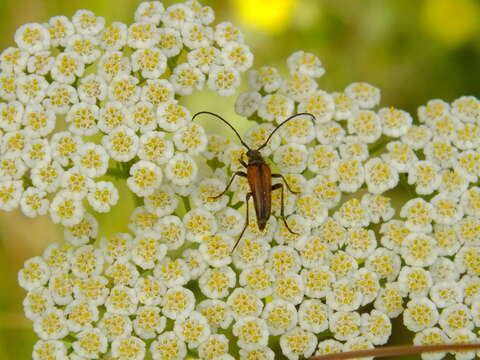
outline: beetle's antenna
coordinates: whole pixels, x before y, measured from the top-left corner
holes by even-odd
[[[244,146],[249,150],[251,150],[249,146],[244,142],[240,135],[234,127],[222,117],[221,116],[211,112],[207,111],[199,111],[201,112],[197,112],[192,118],[192,122],[197,116],[204,114],[207,114],[213,116],[222,121],[230,127],[235,133],[239,139],[243,146]]]
[[[389,346],[363,350],[355,351],[350,351],[341,353],[329,354],[311,357],[307,360],[338,360],[368,357],[384,357],[391,356],[410,355],[431,352],[456,351],[480,350],[480,344],[440,344],[438,345],[426,345],[416,346],[412,345],[402,346]]]
[[[312,117],[313,120],[315,120],[315,116],[313,114],[304,112],[305,113],[299,113],[291,116],[278,125],[270,134],[264,144],[260,146],[260,147],[256,149],[258,151],[265,147],[268,143],[269,141],[272,137],[275,132],[283,125],[289,121],[299,116],[303,116],[304,115]]]

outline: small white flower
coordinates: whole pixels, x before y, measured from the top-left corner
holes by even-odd
[[[69,110],[66,116],[66,121],[70,123],[69,129],[73,134],[83,136],[90,136],[95,134],[99,131],[96,123],[98,118],[98,114],[99,110],[97,106],[92,104],[86,103],[79,103],[73,105]]]
[[[443,309],[439,319],[439,324],[442,329],[447,335],[452,337],[455,336],[455,333],[461,330],[474,330],[474,325],[472,321],[472,315],[470,309],[465,305],[460,303],[456,303],[447,307]]]
[[[72,51],[60,53],[56,58],[51,71],[51,75],[53,79],[61,83],[72,84],[76,78],[82,76],[85,70],[85,67],[78,54]]]
[[[294,103],[292,99],[283,95],[277,94],[267,95],[262,99],[258,111],[258,116],[267,121],[271,122],[275,122],[279,123],[289,117],[293,113],[294,109]]]
[[[35,290],[28,292],[23,301],[23,306],[26,317],[31,320],[34,321],[39,318],[47,311],[53,308],[54,303],[48,289],[43,287],[40,287]]]
[[[162,16],[162,22],[164,27],[168,28],[172,28],[181,29],[185,24],[193,21],[195,14],[191,8],[184,4],[175,4],[166,8]]]
[[[95,35],[101,32],[102,29],[104,28],[105,20],[103,17],[98,17],[92,12],[88,10],[79,10],[72,16],[72,22],[76,29],[79,34],[86,35]]]
[[[195,297],[192,291],[189,290],[180,286],[169,288],[163,298],[162,305],[162,313],[168,318],[173,320],[187,317],[191,313],[195,307]]]
[[[213,334],[208,337],[208,339],[199,346],[198,351],[200,357],[206,359],[228,359],[224,356],[231,356],[227,354],[228,350],[229,341],[225,335]]]
[[[105,353],[107,350],[108,342],[106,337],[101,330],[95,328],[91,329],[87,329],[83,331],[76,336],[77,340],[71,345],[77,354],[86,358],[96,358],[100,356],[99,352],[100,353]]]
[[[172,287],[185,285],[190,279],[189,269],[185,261],[181,259],[177,259],[173,260],[168,257],[166,257],[158,263],[155,268],[154,273],[155,277],[162,281],[168,288]],[[163,244],[160,245],[161,253],[162,258],[166,252],[166,246]],[[146,266],[143,268],[147,268]]]
[[[409,171],[418,161],[417,157],[410,146],[403,142],[392,141],[387,144],[387,148],[388,152],[381,155],[381,158],[387,162],[391,166],[399,172],[404,173]]]
[[[165,327],[166,323],[166,318],[160,315],[160,308],[155,306],[143,306],[139,307],[135,314],[135,319],[133,322],[133,327],[136,333],[140,338],[145,339],[150,339],[156,337],[156,335],[162,333]]]
[[[70,192],[71,195],[79,200],[83,199],[87,194],[90,189],[94,184],[92,180],[87,176],[82,173],[79,169],[73,167],[68,170],[62,174],[60,185],[62,188]]]
[[[300,72],[310,77],[317,78],[324,75],[325,71],[319,58],[312,54],[302,51],[298,51],[291,54],[287,59],[287,63],[290,73]]]
[[[64,314],[66,318],[66,324],[68,328],[71,332],[78,332],[86,330],[92,326],[91,323],[98,321],[98,310],[96,306],[92,304],[90,304],[83,300],[74,300],[68,304],[64,310]]]
[[[394,318],[401,314],[404,311],[403,298],[407,296],[404,287],[397,282],[392,283],[387,283],[385,287],[381,289],[374,304],[374,308],[384,313],[390,318]]]
[[[167,65],[167,60],[166,56],[162,53],[160,49],[151,46],[151,47],[139,49],[134,52],[131,57],[132,61],[132,71],[141,71],[141,76],[145,78],[154,79],[159,77],[165,72]]]
[[[428,345],[445,344],[448,342],[448,338],[446,334],[442,330],[437,327],[431,327],[416,333],[413,342],[416,345]],[[444,352],[433,352],[429,353],[424,353],[421,355],[423,360],[439,360],[444,358],[444,356],[448,353]]]
[[[48,22],[47,28],[50,35],[50,42],[52,47],[56,47],[60,46],[65,47],[67,43],[68,38],[75,33],[74,27],[71,21],[67,17],[63,16],[55,16],[50,18]]]
[[[82,78],[78,87],[78,94],[81,101],[87,103],[96,104],[99,100],[101,102],[105,100],[107,93],[108,87],[106,81],[102,77],[95,74],[90,74]]]
[[[64,236],[66,241],[74,246],[78,246],[86,244],[92,239],[96,238],[98,233],[98,229],[99,225],[96,219],[92,214],[86,213],[82,220],[76,225],[64,228]]]
[[[67,84],[62,83],[54,81],[50,85],[47,90],[47,97],[42,103],[45,108],[52,111],[56,114],[66,114],[69,110],[72,105],[78,103],[78,98],[77,89]]]
[[[185,358],[187,354],[187,348],[184,342],[176,335],[174,331],[168,331],[159,335],[151,344],[150,351],[154,360],[162,360],[167,358],[173,360],[181,360]]]
[[[123,315],[133,315],[137,308],[138,299],[134,289],[126,286],[120,285],[115,285],[111,290],[106,300],[105,305],[107,312],[114,314]]]
[[[401,254],[404,260],[408,265],[417,266],[423,267],[433,265],[438,255],[438,250],[435,239],[431,236],[420,233],[410,233],[405,239],[401,249]]]
[[[16,94],[19,101],[26,105],[31,104],[39,104],[43,100],[46,95],[47,89],[49,84],[43,76],[35,75],[33,74],[27,75],[21,74],[16,80]]]
[[[55,340],[60,339],[68,335],[69,331],[66,325],[66,320],[62,311],[57,309],[51,309],[43,314],[43,315],[34,322],[34,330],[41,339],[46,340]]]
[[[405,225],[410,231],[423,232],[427,233],[431,231],[432,227],[431,222],[434,209],[432,205],[421,198],[417,198],[409,200],[405,203],[401,209],[400,214],[401,218],[406,218]]]
[[[168,27],[158,28],[158,34],[159,40],[157,45],[161,50],[164,55],[168,57],[172,57],[179,54],[183,48],[183,44],[180,32],[172,28]]]
[[[356,102],[360,108],[365,109],[369,109],[374,107],[379,104],[380,100],[380,90],[368,83],[364,82],[360,82],[358,83],[353,83],[349,85],[345,88],[345,94]]]
[[[329,316],[331,310],[323,303],[319,300],[315,299],[310,299],[302,302],[298,311],[299,322],[299,326],[305,330],[315,333],[320,333],[328,329],[329,323]]]
[[[8,73],[16,73],[18,74],[23,72],[27,66],[27,63],[29,59],[29,54],[27,51],[14,47],[8,47],[0,54],[0,68],[3,72]],[[44,73],[39,75],[45,75]],[[34,72],[33,70],[31,71],[28,72]]]
[[[361,315],[357,312],[335,312],[331,314],[329,321],[330,329],[333,333],[335,338],[342,341],[347,341],[356,337],[360,335],[361,327]]]
[[[136,77],[129,75],[118,75],[113,78],[109,85],[108,92],[109,97],[111,100],[118,101],[125,105],[131,105],[138,101],[141,93],[141,89],[137,85],[139,81]]]
[[[246,350],[252,350],[257,349],[261,347],[267,346],[269,333],[268,328],[264,320],[254,317],[244,317],[240,319],[234,324],[233,329],[233,333],[238,339],[237,343],[240,348]]]
[[[49,145],[48,140],[41,138],[36,138],[38,139],[33,139],[28,142],[25,147],[22,154],[22,159],[29,168],[33,168],[44,165],[50,162],[51,158],[51,153]]]
[[[205,131],[203,127],[197,124],[193,123],[189,123],[181,128],[176,130],[172,138],[175,145],[180,151],[186,151],[190,154],[194,155],[206,150],[207,144],[207,137]]]
[[[196,308],[198,312],[202,314],[206,318],[209,323],[212,332],[216,332],[218,328],[227,329],[230,325],[233,319],[232,312],[224,301],[212,299],[207,299],[199,303]]]
[[[183,96],[192,94],[194,89],[201,90],[203,89],[205,80],[205,76],[198,68],[194,67],[187,63],[184,63],[179,65],[174,69],[172,74],[169,79],[176,93]],[[222,82],[217,86],[228,84],[228,82]],[[215,80],[210,80],[212,84],[216,84]],[[239,75],[235,78],[239,83]]]
[[[69,192],[65,190],[62,190],[55,195],[51,202],[49,212],[53,222],[55,223],[59,223],[65,226],[73,226],[77,224],[82,220],[84,212],[83,206],[80,200],[79,200]]]
[[[238,72],[243,72],[249,69],[253,62],[253,55],[250,50],[249,47],[241,43],[233,42],[228,42],[222,49],[222,56],[224,63],[226,67],[231,67],[235,68]]]
[[[370,110],[358,110],[352,114],[352,116],[348,118],[347,126],[349,133],[357,136],[360,141],[367,143],[373,143],[379,139],[381,135],[382,131],[381,122],[379,116],[374,112]]]
[[[395,252],[379,247],[369,256],[365,263],[365,267],[376,274],[380,279],[385,278],[392,282],[397,276],[401,268],[401,261],[400,257]]]
[[[166,286],[159,280],[152,276],[146,277],[140,277],[137,281],[135,285],[135,290],[139,302],[148,306],[153,306],[160,305],[162,301],[163,296],[166,291]]]
[[[420,106],[418,109],[418,116],[420,121],[428,124],[432,121],[442,116],[447,115],[450,109],[450,105],[446,102],[442,100],[438,99],[432,99],[434,100],[429,100],[425,106]]]
[[[123,52],[119,51],[110,51],[112,52],[107,52],[102,55],[98,63],[98,74],[102,77],[108,82],[117,77],[118,76],[128,75],[131,70],[131,65],[128,57],[124,56]]]
[[[93,186],[90,189],[87,198],[90,204],[95,211],[100,212],[109,212],[112,206],[116,205],[118,201],[119,197],[118,191],[114,185],[114,184],[110,182],[101,181],[99,182],[95,182]]]
[[[35,257],[30,259],[25,262],[23,268],[19,271],[18,276],[18,280],[21,287],[28,291],[32,291],[39,288],[47,283],[49,279],[50,275],[50,271],[48,266],[46,262],[40,257]]]
[[[21,26],[16,30],[14,40],[18,47],[27,51],[30,53],[36,53],[40,51],[48,49],[50,45],[50,35],[49,31],[45,27],[40,24],[36,23],[28,23]]]
[[[371,314],[362,314],[362,334],[367,340],[371,342],[375,345],[382,345],[386,343],[390,337],[392,330],[392,325],[390,320],[388,316],[381,312],[376,310],[372,310]]]
[[[303,172],[307,165],[308,153],[307,148],[303,145],[294,143],[290,143],[279,147],[274,154],[274,161],[279,168],[282,172],[299,173]]]
[[[147,210],[155,214],[159,217],[170,215],[174,212],[178,205],[179,201],[171,187],[167,185],[163,185],[157,189],[152,194],[148,196],[144,199]],[[161,231],[166,224],[160,225],[160,224],[156,227]]]
[[[160,104],[157,109],[157,117],[158,125],[163,129],[167,131],[175,131],[186,125],[190,121],[191,117],[190,111],[186,108],[177,104],[174,100]]]
[[[235,287],[236,280],[236,276],[232,269],[226,265],[222,267],[216,268],[206,270],[200,278],[198,282],[200,289],[204,295],[208,297],[208,298],[217,299],[226,297],[229,293],[231,288]]]
[[[234,68],[225,66],[212,66],[209,73],[208,78],[208,85],[209,89],[217,92],[221,96],[232,96],[240,85],[240,75],[238,71]]]
[[[248,118],[252,116],[259,108],[262,97],[259,92],[253,91],[248,91],[243,93],[238,96],[235,105],[235,112],[240,115]]]
[[[165,174],[166,178],[176,185],[183,186],[189,185],[193,183],[197,176],[198,170],[198,166],[193,158],[187,154],[181,153],[177,153],[170,159],[168,161],[165,168]]]
[[[99,42],[97,38],[92,36],[76,34],[68,38],[66,50],[68,52],[72,51],[77,54],[80,60],[85,64],[90,64],[94,62],[101,54],[100,50],[97,49],[98,43]]]
[[[116,51],[121,50],[126,43],[127,39],[127,27],[125,24],[118,22],[113,22],[107,25],[104,29],[99,35],[99,43],[101,48],[107,51]]]
[[[32,358],[34,360],[57,359],[66,358],[67,351],[65,346],[62,341],[52,340],[38,340],[33,347]]]
[[[139,360],[144,359],[145,354],[146,350],[146,344],[140,338],[133,336],[123,336],[117,338],[113,340],[111,347],[112,356],[116,358],[132,360]]]
[[[126,120],[129,127],[136,131],[140,131],[142,134],[151,133],[157,126],[157,120],[155,114],[154,106],[152,103],[144,101],[138,101],[134,106],[130,108],[130,117]]]
[[[79,278],[85,279],[91,276],[99,275],[103,268],[104,259],[100,250],[96,249],[91,245],[86,245],[80,247],[76,249],[72,256],[71,263],[71,270],[74,275]]]
[[[102,146],[96,145],[92,143],[87,143],[81,145],[78,151],[74,156],[73,161],[80,171],[90,178],[94,178],[99,177],[105,174],[108,168],[108,162],[109,158],[105,150]]]
[[[362,302],[362,293],[357,291],[355,282],[349,279],[341,279],[332,284],[332,288],[331,291],[328,291],[326,297],[326,302],[329,307],[330,308],[337,311],[345,311],[345,312],[357,310],[360,306]]]
[[[138,149],[139,139],[133,130],[126,126],[121,125],[117,127],[113,130],[107,135],[102,138],[102,143],[104,147],[107,151],[112,159],[119,162],[127,162],[131,160],[136,156]]]
[[[197,68],[204,73],[207,74],[210,72],[213,66],[218,66],[222,64],[221,53],[218,49],[212,46],[205,46],[194,49],[187,54],[188,63],[194,67]]]
[[[21,126],[22,120],[23,118],[24,108],[23,104],[17,101],[13,101],[6,103],[0,103],[0,128],[8,132],[13,131],[19,130]]]
[[[183,341],[187,343],[189,348],[196,348],[202,343],[207,340],[211,333],[211,331],[206,318],[198,312],[194,311],[188,315],[188,317],[176,319],[174,327],[174,331],[177,336]]]
[[[399,137],[405,135],[410,127],[412,123],[412,117],[408,112],[391,107],[389,108],[383,108],[378,111],[378,115],[380,118],[382,125],[382,130],[384,134],[390,137]]]
[[[156,165],[148,161],[142,160],[133,165],[130,169],[130,176],[127,180],[127,184],[132,191],[139,196],[147,196],[152,194],[157,187],[161,184],[162,180],[162,172],[160,168]]]
[[[436,304],[438,308],[443,308],[459,303],[463,302],[463,287],[456,282],[452,281],[444,281],[433,285],[430,291],[430,297],[432,301]]]
[[[204,26],[197,22],[186,22],[180,27],[181,31],[183,42],[187,48],[194,49],[211,45],[213,41],[214,34],[212,28]]]
[[[414,267],[404,266],[401,270],[398,277],[398,282],[405,287],[405,289],[409,294],[410,298],[425,297],[429,291],[433,283],[432,278],[430,272],[422,268],[418,267]]]
[[[407,303],[406,309],[403,313],[403,321],[406,327],[411,331],[417,332],[431,327],[437,323],[439,319],[439,314],[435,305],[433,302],[426,298],[415,298]]]
[[[385,161],[384,161],[379,158],[371,158],[365,165],[365,183],[367,184],[369,192],[376,194],[380,194],[395,187],[398,184],[399,180],[398,172]]]

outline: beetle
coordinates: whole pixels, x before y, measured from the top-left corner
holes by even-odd
[[[249,208],[248,203],[251,197],[253,199],[258,229],[263,231],[271,214],[271,194],[273,190],[281,190],[281,217],[285,226],[291,234],[299,235],[291,230],[286,220],[284,212],[284,188],[282,183],[272,185],[272,178],[281,178],[289,191],[293,194],[297,194],[298,192],[293,191],[282,174],[272,173],[270,167],[266,162],[260,152],[268,143],[274,134],[278,129],[289,121],[300,116],[309,116],[315,121],[314,115],[305,112],[296,114],[289,117],[280,123],[269,135],[264,143],[256,149],[251,149],[243,140],[238,132],[230,123],[220,116],[214,113],[207,111],[197,112],[192,118],[192,122],[198,116],[204,114],[213,116],[227,124],[235,133],[243,146],[248,149],[246,155],[248,159],[248,164],[242,158],[238,161],[246,168],[246,172],[242,171],[235,172],[223,192],[210,199],[217,199],[226,193],[237,175],[248,179],[250,190],[246,195],[246,222],[243,229],[233,247],[232,251],[234,251],[245,231],[249,223]]]
[[[411,355],[432,352],[457,351],[474,351],[480,349],[480,344],[471,343],[473,344],[447,344],[425,345],[411,345],[389,346],[385,346],[376,348],[354,351],[349,351],[340,353],[328,354],[310,357],[306,360],[338,360],[358,358],[369,357],[392,357],[404,355]]]

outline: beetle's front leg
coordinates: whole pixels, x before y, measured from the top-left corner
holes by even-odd
[[[250,192],[246,194],[246,201],[245,199],[246,207],[246,221],[243,229],[239,237],[235,243],[233,247],[232,252],[234,252],[242,237],[247,228],[249,224],[249,208],[248,203],[253,194]]]
[[[247,178],[247,174],[246,173],[241,171],[236,171],[230,180],[224,191],[218,195],[213,197],[210,197],[208,198],[214,200],[219,198],[225,194],[228,190],[236,176],[241,176]]]
[[[295,235],[299,235],[299,234],[291,230],[286,220],[284,212],[284,188],[282,183],[277,183],[279,184],[274,184],[271,188],[272,191],[279,189],[281,190],[281,217],[285,226],[289,232]]]
[[[241,164],[242,165],[246,168],[248,168],[248,164],[243,160],[244,153],[242,153],[241,158],[240,157],[239,161]]]
[[[271,174],[272,178],[281,178],[285,184],[288,190],[293,194],[300,194],[300,192],[293,191],[286,180],[284,176],[280,174]],[[273,188],[272,189],[273,191]]]

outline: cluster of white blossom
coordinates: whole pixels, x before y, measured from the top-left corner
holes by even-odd
[[[387,343],[392,332],[392,319],[402,315],[404,326],[415,333],[415,344],[477,342],[480,317],[480,103],[475,97],[462,97],[450,104],[436,99],[419,108],[418,121],[406,112],[392,107],[375,110],[380,101],[380,90],[367,83],[352,83],[342,92],[328,93],[318,88],[317,79],[325,73],[319,58],[299,50],[286,60],[291,74],[285,79],[276,68],[265,66],[247,73],[251,90],[238,96],[236,112],[258,123],[245,134],[245,142],[253,148],[260,147],[279,122],[296,113],[309,112],[316,117],[300,116],[286,123],[261,151],[268,163],[274,163],[294,193],[272,191],[272,215],[261,232],[253,216],[235,252],[231,249],[245,226],[245,198],[250,189],[246,178],[236,177],[230,191],[219,197],[233,172],[240,170],[246,149],[191,122],[191,112],[177,103],[174,95],[186,95],[205,81],[221,94],[230,96],[253,59],[238,30],[225,22],[212,29],[206,26],[214,19],[212,11],[192,1],[164,9],[159,2],[142,3],[135,14],[136,23],[129,28],[116,22],[105,28],[102,19],[82,10],[71,21],[63,17],[52,19],[47,26],[27,24],[16,33],[18,49],[8,48],[2,56],[1,95],[8,101],[1,104],[0,128],[7,132],[1,137],[0,202],[7,211],[19,204],[26,214],[44,213],[49,208],[54,220],[66,225],[65,243],[53,243],[42,255],[28,260],[19,274],[19,283],[28,292],[24,301],[25,313],[40,338],[33,349],[33,359],[141,359],[272,360],[280,355],[295,360],[309,356],[370,348]],[[93,180],[107,173],[126,172],[128,188],[144,202],[132,212],[128,233],[117,233],[97,240],[98,225],[94,217],[79,210],[84,197],[96,211],[108,211],[119,196],[111,183]],[[53,118],[64,114],[70,130],[51,135],[55,127],[48,120],[30,123],[29,109],[39,109]],[[168,65],[186,45],[188,62],[166,70]],[[97,64],[97,73],[80,79],[86,64]],[[474,359],[475,351],[455,353],[457,360]],[[439,360],[445,353],[423,354],[425,360]],[[39,69],[45,68],[54,81],[49,86]],[[66,50],[55,56],[44,47],[55,46]],[[98,142],[86,142],[80,137],[101,134]],[[109,170],[109,158],[123,165]],[[290,233],[281,217],[283,208],[288,225],[296,234]],[[49,204],[46,194],[59,191]],[[24,191],[25,178],[33,183]],[[82,51],[90,40],[90,52]],[[42,53],[45,61],[33,61]],[[120,50],[129,46],[129,56]]]
[[[206,149],[207,137],[202,126],[191,123],[191,112],[177,101],[181,97],[205,86],[223,96],[232,95],[240,83],[240,74],[251,66],[254,57],[243,41],[243,34],[229,22],[223,22],[213,27],[214,13],[210,7],[203,7],[194,0],[165,8],[160,1],[144,2],[135,11],[135,22],[129,26],[118,22],[106,24],[104,19],[87,10],[80,10],[70,19],[64,16],[53,17],[46,24],[32,23],[21,26],[15,34],[16,47],[8,47],[0,56],[0,199],[0,209],[9,211],[20,207],[25,215],[32,217],[49,213],[53,221],[69,228],[81,226],[82,221],[92,224],[96,219],[85,212],[87,202],[95,212],[107,212],[119,200],[118,190],[106,176],[129,177],[127,183],[132,192],[141,197],[151,195],[162,182],[184,187],[197,176],[197,165],[193,156]]]

